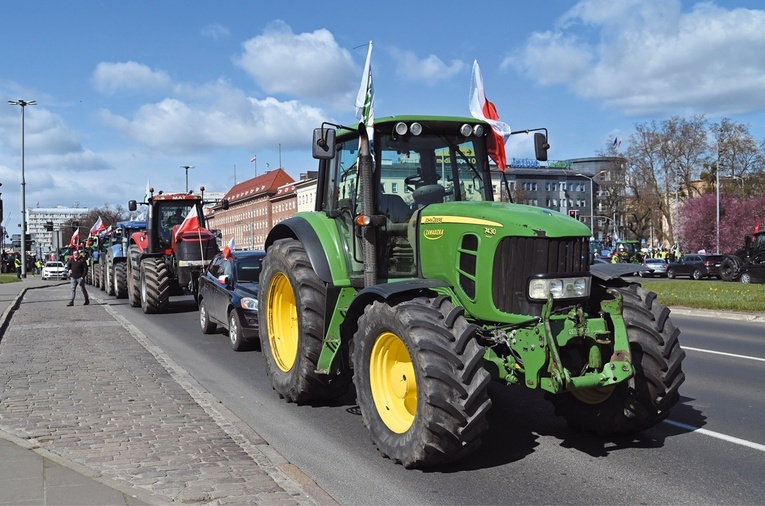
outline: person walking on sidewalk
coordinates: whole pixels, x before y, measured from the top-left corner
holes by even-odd
[[[74,250],[73,255],[67,260],[67,268],[70,279],[71,293],[70,300],[66,306],[73,306],[78,284],[80,286],[84,297],[84,305],[89,305],[89,297],[85,287],[85,278],[88,268],[86,261],[81,255],[79,250]]]

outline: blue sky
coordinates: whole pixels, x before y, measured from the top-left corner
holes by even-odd
[[[195,166],[189,172],[189,187],[226,192],[233,184],[280,165],[295,178],[316,166],[310,155],[310,131],[325,120],[347,124],[355,121],[354,103],[369,40],[375,42],[372,59],[376,116],[411,114],[467,115],[472,60],[479,61],[488,99],[495,103],[501,119],[514,129],[549,128],[552,160],[592,156],[615,136],[626,140],[636,123],[681,115],[704,114],[714,122],[725,116],[750,125],[756,140],[765,139],[765,8],[760,1],[599,0],[526,2],[506,1],[390,1],[378,3],[230,0],[144,1],[25,0],[5,3],[0,30],[0,180],[8,233],[17,232],[20,214],[20,107],[8,105],[7,100],[36,100],[39,105],[26,107],[25,150],[26,204],[30,207],[123,205],[142,196],[148,179],[157,190],[177,191],[185,189],[185,165]],[[508,157],[531,156],[531,144],[526,135],[515,135],[508,143]],[[379,7],[377,12],[360,12],[360,7]]]

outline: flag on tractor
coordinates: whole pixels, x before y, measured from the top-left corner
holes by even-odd
[[[512,131],[509,125],[503,122],[499,121],[499,116],[493,103],[487,100],[485,93],[484,86],[479,66],[476,59],[473,65],[473,69],[469,99],[469,106],[471,114],[474,118],[483,120],[491,125],[493,135],[489,135],[487,145],[488,153],[492,160],[496,163],[498,168],[504,172],[507,164],[506,159],[505,144]]]
[[[76,229],[72,236],[70,240],[69,247],[73,247],[78,243],[79,235],[79,229],[80,228]]]
[[[232,257],[232,254],[235,249],[235,239],[232,237],[229,242],[224,248],[223,253],[225,258],[227,259]]]
[[[96,235],[101,231],[106,229],[106,227],[103,222],[101,217],[99,216],[97,220],[91,228],[90,231],[90,235]]]
[[[356,99],[355,104],[357,111],[356,117],[363,122],[366,128],[369,139],[373,140],[374,110],[374,92],[371,67],[372,41],[369,41],[368,52],[360,86]]]
[[[192,206],[189,212],[177,230],[175,234],[175,240],[177,241],[182,234],[186,232],[192,232],[201,230],[196,206]]]

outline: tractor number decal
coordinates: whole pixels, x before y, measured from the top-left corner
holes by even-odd
[[[455,224],[478,225],[494,229],[504,227],[501,223],[483,219],[464,216],[423,216],[420,223],[424,225],[429,224]]]
[[[431,240],[437,240],[444,236],[444,230],[442,229],[425,229],[423,232],[425,238]]]

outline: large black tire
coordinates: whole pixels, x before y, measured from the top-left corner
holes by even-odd
[[[679,400],[679,388],[685,378],[681,365],[685,356],[678,339],[680,332],[669,318],[670,309],[658,303],[655,293],[646,291],[637,284],[632,284],[626,287],[616,289],[623,295],[623,313],[635,374],[631,379],[613,387],[552,395],[548,395],[555,408],[556,414],[564,417],[571,426],[579,430],[605,436],[636,433],[656,425],[667,417],[671,409]]]
[[[303,247],[297,240],[285,239],[274,242],[263,261],[259,289],[259,323],[261,346],[272,386],[282,399],[300,404],[315,403],[338,397],[346,392],[351,379],[349,370],[336,375],[318,374],[316,370],[323,340],[326,296],[326,286],[317,276]]]
[[[733,281],[737,280],[740,274],[741,268],[743,262],[739,257],[732,255],[726,255],[723,259],[720,266],[720,276],[723,281]]]
[[[701,280],[704,276],[700,270],[698,269],[694,269],[692,273],[692,278],[695,280]]]
[[[214,322],[210,320],[209,313],[207,307],[207,303],[203,298],[199,303],[199,321],[201,330],[203,334],[210,334],[215,332],[217,326]]]
[[[128,292],[127,269],[127,262],[120,262],[115,264],[114,269],[114,288],[115,294],[117,298],[123,298],[127,297]]]
[[[675,279],[676,275],[675,271],[673,268],[669,268],[667,272],[667,275],[668,279]]]
[[[107,295],[111,296],[115,296],[114,279],[114,265],[112,262],[108,262],[105,266],[105,291]]]
[[[141,307],[140,270],[139,259],[140,251],[137,245],[134,244],[129,246],[128,253],[128,266],[127,270],[128,296],[129,302],[132,307]]]
[[[433,299],[419,298],[392,306],[382,302],[375,302],[366,308],[354,337],[353,362],[357,399],[365,426],[369,428],[372,440],[383,455],[408,468],[441,465],[463,457],[479,447],[482,436],[488,428],[487,415],[492,403],[488,395],[489,374],[483,367],[484,348],[475,341],[475,326],[465,321],[463,308],[454,306],[446,296]]]
[[[151,257],[141,261],[140,267],[141,289],[141,307],[144,313],[151,314],[166,313],[169,304],[170,284],[169,274],[163,258]]]

